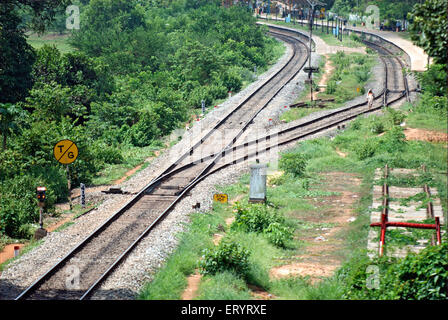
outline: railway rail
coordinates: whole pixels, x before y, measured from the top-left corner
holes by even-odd
[[[234,145],[223,152],[223,157],[227,159],[231,156],[234,157],[221,168],[250,159],[277,146],[285,145],[298,140],[337,126],[341,126],[345,123],[352,120],[361,115],[369,114],[381,110],[384,106],[388,106],[410,96],[406,76],[402,72],[404,65],[399,58],[391,53],[388,49],[376,44],[370,42],[366,42],[367,45],[377,50],[380,54],[380,58],[384,66],[385,77],[382,91],[375,96],[374,105],[370,110],[367,105],[367,101],[343,108],[332,111],[324,115],[302,123],[295,124],[249,141]],[[205,161],[207,157],[195,159],[195,162]],[[250,151],[248,147],[254,147]]]
[[[125,258],[133,249],[195,185],[210,175],[231,165],[254,157],[273,148],[273,137],[280,137],[274,144],[277,146],[286,144],[336,126],[353,119],[360,115],[376,111],[387,105],[402,99],[408,94],[406,79],[397,79],[400,73],[395,70],[402,67],[396,57],[387,52],[387,49],[375,44],[376,50],[383,54],[386,79],[392,78],[393,87],[387,79],[381,94],[376,96],[374,106],[369,110],[366,102],[332,111],[328,114],[300,124],[290,126],[258,139],[237,144],[244,133],[257,116],[282,89],[294,78],[304,65],[308,54],[305,43],[295,34],[271,28],[270,33],[274,36],[293,45],[294,53],[287,63],[241,103],[218,122],[171,165],[145,187],[119,210],[69,252],[49,270],[19,295],[16,299],[88,299],[107,277]],[[204,146],[212,144],[217,136],[222,137],[222,130],[230,127],[238,128],[236,134],[221,140],[222,148],[205,156],[201,152]],[[67,269],[75,265],[81,276],[80,287],[67,289]],[[249,150],[249,146],[255,146],[255,150]]]
[[[198,152],[200,146],[207,144],[222,127],[231,125],[237,121],[238,133],[222,142],[226,148],[230,147],[248,127],[254,119],[284,87],[288,83],[294,78],[304,65],[308,56],[306,45],[296,37],[281,35],[275,36],[293,46],[293,55],[281,69],[272,76],[209,131],[188,151],[158,177],[152,181],[124,206],[76,246],[44,274],[19,295],[16,299],[85,299],[91,296],[98,286],[148,232],[163,218],[202,177],[207,174],[220,159],[220,154],[209,160],[182,170],[176,170],[177,166],[188,157]],[[81,278],[78,286],[67,288],[67,275],[74,266]]]

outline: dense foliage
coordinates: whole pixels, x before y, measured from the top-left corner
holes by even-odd
[[[447,58],[448,32],[447,0],[425,0],[427,1],[415,5],[409,16],[413,21],[410,27],[411,38],[416,44],[424,49],[430,56],[435,58],[438,63],[446,63]]]
[[[419,0],[405,0],[383,1],[359,0],[335,0],[332,7],[332,11],[347,16],[351,13],[358,13],[360,16],[365,15],[365,11],[368,5],[374,5],[378,6],[381,20],[394,19],[401,20],[405,18],[407,14],[412,8],[413,5],[420,2]]]
[[[344,285],[344,298],[351,299],[389,299],[412,300],[442,300],[448,298],[448,254],[447,256],[448,245],[445,243],[439,246],[429,246],[418,254],[412,253],[408,254],[405,258],[399,260],[385,257],[371,260],[366,257],[352,260],[339,270],[337,275],[339,279]],[[377,267],[378,275],[377,283],[371,283],[373,279],[373,273],[369,272],[369,266]]]
[[[51,212],[55,202],[66,199],[68,193],[65,169],[53,159],[53,146],[59,140],[70,139],[76,142],[79,149],[79,157],[70,169],[72,186],[89,182],[105,165],[123,162],[121,150],[160,144],[159,140],[188,119],[203,99],[208,104],[227,96],[227,91],[239,91],[245,82],[252,81],[253,66],[264,67],[273,59],[273,48],[278,43],[264,35],[264,29],[257,27],[253,17],[245,8],[237,7],[227,9],[220,6],[220,1],[194,1],[144,2],[133,0],[103,0],[77,1],[81,8],[81,28],[73,31],[70,41],[77,50],[62,55],[54,46],[44,46],[36,51],[27,44],[23,31],[24,25],[33,25],[34,11],[43,13],[41,22],[55,21],[50,28],[56,28],[65,10],[64,1],[43,1],[21,6],[9,0],[0,6],[0,42],[1,46],[0,79],[1,92],[0,109],[0,127],[2,138],[2,151],[0,155],[0,232],[14,237],[26,237],[29,224],[36,222],[38,210],[35,201],[35,188],[40,184],[48,188],[47,210]]]

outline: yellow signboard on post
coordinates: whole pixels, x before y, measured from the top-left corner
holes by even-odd
[[[216,202],[227,203],[228,201],[228,195],[226,194],[214,194],[213,199]]]
[[[72,141],[70,140],[62,140],[55,144],[53,151],[55,159],[62,164],[68,164],[73,163],[76,159],[78,155],[78,148],[76,144]]]

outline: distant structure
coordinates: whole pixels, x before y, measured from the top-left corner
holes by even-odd
[[[241,3],[248,5],[251,7],[253,7],[250,5],[256,2],[256,0],[222,0],[222,6],[227,7],[228,7]]]
[[[222,6],[227,7],[229,7],[238,3],[240,1],[236,0],[222,0]]]

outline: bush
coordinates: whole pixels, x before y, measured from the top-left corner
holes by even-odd
[[[394,125],[398,125],[402,123],[406,117],[406,115],[402,112],[398,110],[395,110],[389,107],[389,108],[386,109],[387,111],[386,115],[390,122]]]
[[[395,126],[391,128],[391,129],[387,131],[385,135],[381,137],[380,143],[379,145],[381,149],[382,150],[390,153],[394,153],[402,151],[406,145],[406,138],[404,133],[402,127],[398,126]]]
[[[27,233],[28,229],[23,226],[37,222],[39,217],[38,212],[39,212],[36,201],[36,187],[40,185],[39,180],[29,176],[23,176],[9,180],[0,186],[0,232],[7,235],[7,236],[19,238],[30,238],[31,234]]]
[[[95,147],[93,152],[98,160],[104,163],[111,164],[119,164],[123,162],[123,157],[120,150],[117,148],[110,146],[105,143],[97,143]]]
[[[369,126],[371,131],[372,132],[376,134],[380,134],[384,132],[385,130],[385,126],[382,120],[376,117],[374,118],[373,118]]]
[[[360,130],[362,125],[362,119],[358,117],[359,118],[357,118],[353,121],[351,122],[350,129],[355,130]]]
[[[242,246],[236,242],[223,239],[218,246],[210,250],[205,248],[202,259],[199,264],[202,274],[209,274],[213,275],[220,272],[228,271],[232,271],[239,275],[246,277],[249,270],[249,259],[250,252]]]
[[[278,247],[285,247],[287,242],[292,239],[293,235],[291,229],[286,226],[285,225],[278,222],[272,222],[264,231],[264,232],[271,243]]]
[[[336,89],[336,81],[332,80],[330,81],[329,81],[326,88],[326,92],[329,94],[331,94],[335,93]]]
[[[360,160],[363,160],[371,157],[375,154],[377,146],[377,142],[374,138],[370,138],[357,144],[355,148],[355,152],[357,156]]]
[[[442,245],[427,247],[419,253],[410,253],[404,258],[399,260],[386,257],[378,258],[371,260],[366,257],[353,259],[343,266],[337,273],[337,277],[343,285],[344,298],[349,299],[389,299],[412,300],[445,300],[448,296],[447,288],[448,284],[448,256],[446,253],[448,249],[448,245],[445,241]],[[369,266],[374,266],[378,268],[379,274],[379,287],[369,289],[366,284],[373,275],[367,271]]]
[[[261,204],[249,204],[245,206],[238,204],[236,206],[236,211],[235,220],[232,224],[231,229],[239,229],[243,230],[247,232],[262,232],[269,227],[270,223],[278,220],[277,214],[271,213],[265,205]]]
[[[305,173],[306,163],[307,165],[307,160],[305,156],[303,154],[299,153],[290,152],[282,155],[279,161],[279,167],[287,173],[289,173],[296,177],[303,177]]]
[[[286,221],[277,211],[271,210],[266,206],[262,204],[251,204],[244,206],[240,204],[236,204],[236,214],[235,219],[230,228],[234,230],[237,229],[247,232],[263,233],[271,243],[279,247],[284,247],[288,240],[292,239],[293,235],[291,228],[287,226]]]

